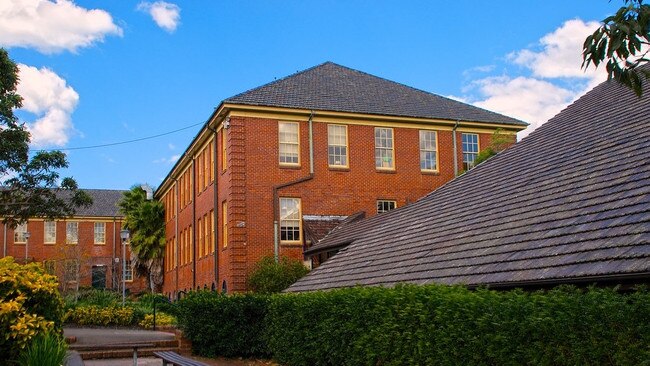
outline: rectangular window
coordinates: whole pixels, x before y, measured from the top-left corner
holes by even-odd
[[[301,243],[301,200],[298,198],[280,198],[280,236],[281,242],[290,243]]]
[[[66,225],[66,244],[77,244],[78,242],[78,222],[67,222]]]
[[[227,131],[226,129],[222,129],[221,135],[222,157],[222,171],[226,171],[227,167],[227,134],[226,136]]]
[[[227,202],[223,200],[222,205],[222,228],[223,226],[222,233],[222,242],[223,248],[226,248],[228,244],[228,219],[227,206]]]
[[[437,156],[437,133],[434,131],[419,130],[419,134],[420,156],[420,166],[422,171],[438,171]]]
[[[203,233],[203,221],[200,217],[198,220],[198,256],[200,259],[203,255],[203,242],[204,238]]]
[[[375,128],[375,155],[376,167],[377,169],[392,170],[394,169],[394,149],[393,128]]]
[[[279,163],[282,165],[300,165],[299,155],[300,151],[299,142],[299,124],[292,122],[279,122]]]
[[[95,222],[94,225],[94,244],[105,244],[105,230],[106,226],[105,222]]]
[[[19,225],[14,229],[14,243],[26,243],[27,239],[27,223],[23,223]]]
[[[209,219],[207,213],[203,218],[203,234],[204,238],[203,247],[203,252],[206,257],[209,254],[210,242]]]
[[[175,238],[172,238],[173,242],[173,249],[172,258],[173,256],[172,268],[176,268],[178,265],[178,250],[179,250],[178,246],[178,242],[177,237],[173,237]]]
[[[128,258],[125,262],[125,267],[124,280],[128,282],[132,282],[133,280],[133,268],[132,261],[129,259]]]
[[[462,142],[463,164],[463,170],[471,170],[474,166],[474,162],[478,154],[479,150],[479,138],[478,134],[466,133],[462,133]]]
[[[197,182],[197,187],[199,192],[201,192],[203,188],[204,176],[203,161],[204,163],[203,157],[203,153],[201,152],[195,158],[195,163],[197,166],[198,173]]]
[[[209,183],[212,183],[214,180],[214,174],[215,154],[216,138],[210,143],[209,148],[210,149],[209,156]]]
[[[216,241],[215,234],[215,230],[214,221],[215,223],[214,216],[214,212],[215,211],[211,210],[209,215],[210,217],[210,244],[209,242],[210,249],[210,253],[214,253],[215,249],[215,239]]]
[[[45,221],[44,224],[44,243],[49,244],[54,244],[56,241],[56,222],[54,221]]]
[[[387,212],[397,207],[397,205],[396,201],[392,200],[378,200],[377,203],[377,213],[382,213]]]
[[[328,125],[328,163],[330,167],[348,167],[348,149],[347,126],[339,125]]]

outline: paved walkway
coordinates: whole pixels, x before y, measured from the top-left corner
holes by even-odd
[[[132,357],[127,359],[107,359],[87,360],[83,361],[85,366],[133,366],[133,361]],[[162,366],[162,360],[155,358],[146,357],[144,358],[138,358],[138,366]]]
[[[162,340],[172,340],[175,338],[174,334],[165,332],[134,329],[106,328],[80,328],[64,327],[64,336],[68,337],[72,336],[76,337],[75,345],[102,345],[124,343],[132,343],[134,342],[143,343]]]

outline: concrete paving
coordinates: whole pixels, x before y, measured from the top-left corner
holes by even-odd
[[[165,332],[134,329],[108,328],[84,328],[64,327],[64,337],[76,337],[75,345],[103,345],[129,343],[143,343],[164,340],[173,340],[176,335]]]
[[[83,361],[85,366],[133,366],[133,361],[132,357],[127,359],[107,359],[87,360]],[[146,357],[144,358],[138,358],[137,366],[160,366],[163,364],[161,359],[155,358]]]

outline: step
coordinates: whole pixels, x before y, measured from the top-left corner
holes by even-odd
[[[116,343],[112,344],[108,344],[98,345],[88,345],[72,344],[67,347],[71,350],[75,350],[80,352],[89,351],[94,351],[111,349],[112,346],[115,349],[132,349],[132,343]],[[179,345],[179,341],[175,339],[169,339],[167,340],[156,340],[152,341],[140,342],[138,343],[147,343],[153,345],[153,347],[166,347],[177,348]]]
[[[96,359],[108,359],[129,358],[133,357],[133,349],[121,348],[123,349],[105,350],[84,351],[78,352],[83,360]],[[178,347],[157,347],[155,348],[150,348],[138,349],[138,357],[152,357],[154,352],[163,351],[173,351],[179,353],[181,353]]]

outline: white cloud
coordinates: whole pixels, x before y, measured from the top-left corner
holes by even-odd
[[[54,2],[47,0],[1,0],[0,5],[0,45],[6,47],[17,47],[34,48],[43,53],[50,54],[67,50],[75,53],[78,48],[90,46],[96,42],[101,42],[106,35],[122,35],[122,29],[115,24],[110,14],[104,10],[96,9],[89,10],[78,6],[68,0],[58,0]]]
[[[175,31],[180,21],[180,7],[174,4],[163,1],[157,1],[153,3],[142,2],[138,5],[137,9],[145,12],[149,14],[158,26],[170,33]]]
[[[595,22],[584,22],[578,19],[567,21],[554,31],[542,37],[537,46],[538,50],[526,49],[513,52],[506,56],[507,61],[524,67],[531,75],[511,76],[507,74],[498,76],[490,76],[471,81],[462,92],[470,94],[461,98],[472,102],[477,106],[514,117],[530,123],[527,129],[519,133],[519,138],[524,137],[558,113],[569,104],[606,78],[606,72],[601,68],[596,70],[591,68],[585,72],[581,69],[582,57],[582,46],[585,38],[595,30],[599,23]]]
[[[580,66],[582,62],[582,48],[585,38],[599,27],[600,23],[595,21],[585,22],[577,19],[567,21],[559,28],[541,38],[539,43],[542,47],[541,51],[537,52],[527,49],[511,53],[507,57],[514,63],[531,69],[534,76],[545,78],[593,78],[596,73],[600,74],[602,70],[589,69],[585,71]]]
[[[39,69],[35,67],[19,64],[19,72],[20,82],[17,88],[17,93],[23,97],[23,105],[22,109],[35,115],[37,119],[32,122],[28,122],[28,127],[31,133],[31,143],[36,146],[43,146],[47,145],[64,146],[68,141],[70,134],[75,131],[70,117],[77,105],[79,96],[73,88],[67,85],[66,81],[49,69],[45,68]]]
[[[181,156],[180,154],[175,154],[168,158],[162,158],[154,160],[153,163],[158,164],[163,163],[168,164],[172,164],[179,160]]]
[[[170,150],[175,150],[176,148],[176,146],[174,144],[170,143],[169,142],[168,147]]]

